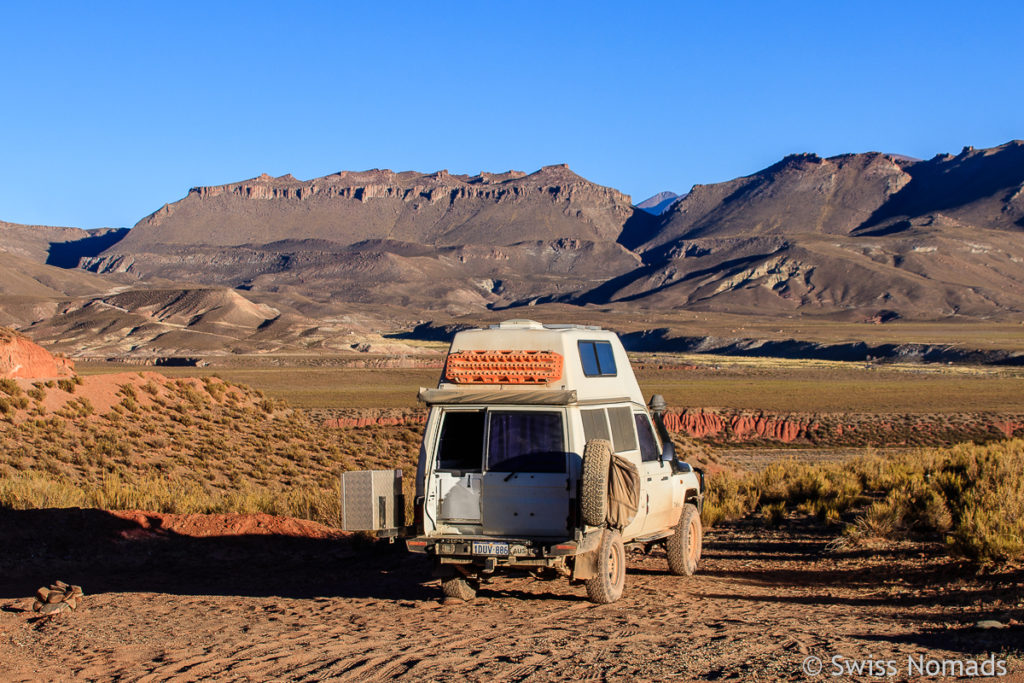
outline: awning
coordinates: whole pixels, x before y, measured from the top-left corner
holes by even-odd
[[[496,404],[519,405],[568,405],[577,402],[577,390],[512,390],[486,391],[455,389],[435,389],[421,388],[418,395],[418,400],[429,405],[438,404]]]

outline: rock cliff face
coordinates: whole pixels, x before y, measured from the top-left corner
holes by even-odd
[[[74,374],[74,365],[69,359],[54,356],[40,346],[20,335],[6,328],[0,328],[0,378],[32,379],[69,377]]]
[[[288,287],[319,300],[395,304],[439,309],[450,306],[462,309],[498,304],[505,305],[580,291],[635,268],[640,259],[615,242],[628,224],[654,219],[633,208],[627,195],[585,180],[564,166],[548,166],[532,174],[516,172],[459,176],[442,171],[431,174],[378,170],[356,173],[346,172],[307,181],[265,176],[223,186],[194,188],[185,198],[140,221],[122,241],[83,265],[99,273],[125,272],[145,279],[155,276],[274,292]]]
[[[452,175],[445,171],[428,174],[382,170],[344,172],[303,182],[289,175],[274,178],[265,174],[241,183],[193,188],[183,200],[165,206],[139,222],[122,242],[109,250],[112,255],[157,250],[173,245],[204,246],[235,246],[268,244],[280,241],[320,240],[345,246],[372,239],[386,239],[432,246],[477,245],[507,245],[523,241],[565,238],[614,242],[634,212],[627,195],[589,182],[564,166],[547,166],[532,174],[511,171],[503,174]]]

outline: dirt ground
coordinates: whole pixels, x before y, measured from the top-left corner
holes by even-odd
[[[907,679],[907,661],[1008,659],[1006,680],[1024,681],[1024,569],[1008,568],[981,575],[943,557],[939,548],[910,543],[886,550],[827,551],[830,536],[798,520],[776,530],[736,523],[707,532],[701,573],[688,579],[668,575],[663,554],[631,554],[625,595],[619,602],[601,607],[587,602],[582,586],[505,577],[484,586],[475,602],[443,601],[427,562],[395,546],[336,536],[315,525],[270,517],[214,516],[206,518],[74,510],[0,511],[0,677],[4,680],[464,680],[541,681],[558,680],[882,680],[868,675],[834,677],[833,656],[843,664],[869,658],[896,661],[896,680]],[[46,620],[30,610],[33,590],[58,578],[82,585],[87,595],[81,609]],[[812,655],[825,661],[821,675],[809,678],[800,667]],[[980,620],[996,620],[1002,628],[979,628]]]

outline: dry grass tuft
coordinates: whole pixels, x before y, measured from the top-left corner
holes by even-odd
[[[53,412],[37,416],[28,411],[29,397],[0,394],[0,506],[12,508],[67,507],[71,506],[110,509],[142,509],[166,512],[264,512],[310,519],[331,525],[339,524],[338,474],[343,470],[404,468],[407,473],[414,471],[422,427],[401,426],[360,429],[328,429],[304,413],[249,389],[214,378],[200,380],[163,380],[149,376],[117,385],[117,400],[109,411],[99,414],[82,391]]]
[[[866,455],[847,463],[816,465],[792,462],[774,463],[762,472],[741,474],[722,473],[711,477],[705,501],[704,521],[707,526],[753,514],[772,524],[781,524],[789,509],[811,515],[829,524],[849,520],[835,546],[869,545],[912,535],[942,539],[952,551],[985,565],[1001,561],[1024,559],[1024,440],[1017,439],[980,445],[964,444],[944,449],[925,449],[897,456]]]

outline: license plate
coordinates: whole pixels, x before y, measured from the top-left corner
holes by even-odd
[[[509,556],[509,544],[501,542],[478,542],[474,541],[472,545],[472,552],[476,555],[488,555]]]

